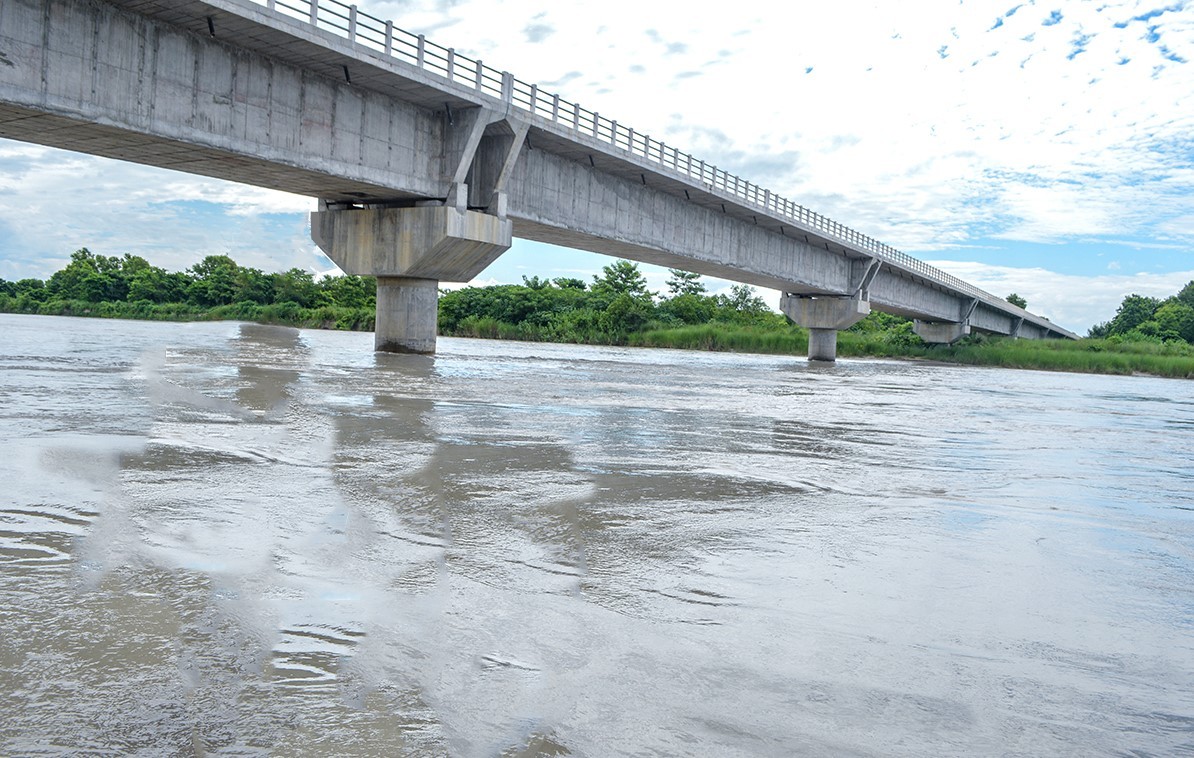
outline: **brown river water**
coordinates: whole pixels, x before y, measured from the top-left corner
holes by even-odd
[[[223,323],[188,325],[0,315],[0,755],[737,756],[1194,755],[1194,382],[854,360],[820,368],[798,358],[442,339],[437,357],[373,355],[372,336]]]

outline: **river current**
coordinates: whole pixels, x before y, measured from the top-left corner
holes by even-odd
[[[373,355],[371,335],[219,323],[188,325],[0,315],[0,755],[752,756],[1194,755],[1194,382],[1138,377],[1110,377],[858,360],[820,368],[800,358],[442,339],[436,357]]]

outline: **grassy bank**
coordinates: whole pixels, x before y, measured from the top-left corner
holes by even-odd
[[[207,307],[184,303],[170,303],[158,304],[142,301],[131,302],[119,301],[94,303],[76,300],[54,300],[47,302],[38,302],[0,296],[0,312],[40,315],[72,316],[180,322],[234,320],[307,328],[371,331],[374,326],[374,308],[351,308],[339,306],[304,308],[292,302],[263,305],[249,302]]]
[[[916,344],[905,335],[882,332],[871,333],[844,331],[838,334],[838,355],[844,357],[878,357],[924,359],[969,365],[1123,375],[1146,374],[1164,377],[1194,379],[1194,346],[1175,342],[1163,343],[1122,341],[1111,339],[1054,340],[1018,340],[995,337],[974,337],[952,346]],[[807,353],[807,333],[797,327],[782,332],[705,325],[653,330],[630,336],[629,344],[650,347],[802,355]]]
[[[939,360],[973,365],[1125,375],[1144,374],[1173,378],[1194,379],[1194,347],[1188,344],[1121,341],[1106,339],[1058,340],[1018,340],[995,338],[976,343],[920,348],[924,356]]]
[[[1144,374],[1173,378],[1194,378],[1194,346],[1177,342],[1126,341],[1117,339],[1049,340],[1022,340],[976,336],[951,346],[922,344],[909,330],[862,331],[840,331],[837,350],[841,357],[877,357],[931,360],[969,365],[1123,375]],[[561,331],[551,325],[511,324],[487,317],[469,317],[452,330],[452,335],[492,339],[626,345],[647,347],[790,355],[807,354],[807,331],[795,326],[784,328],[708,324],[642,331],[611,337],[598,329]],[[191,304],[155,304],[147,302],[86,302],[69,299],[38,303],[0,296],[0,312],[184,322],[234,320],[307,328],[371,331],[374,325],[374,309],[331,306],[304,308],[292,302],[266,305],[246,302],[205,308]]]

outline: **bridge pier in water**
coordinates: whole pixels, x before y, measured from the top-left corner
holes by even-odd
[[[781,299],[780,309],[799,325],[809,330],[808,356],[810,361],[836,361],[837,332],[852,326],[870,313],[870,305],[868,300],[852,297],[808,296],[785,293]]]
[[[345,274],[376,276],[378,284],[375,329],[375,351],[430,354],[435,352],[439,281],[462,282],[470,281],[511,245],[512,225],[508,219],[447,205],[429,205],[417,207],[336,207],[321,203],[321,210],[311,214],[311,235],[313,240]]]

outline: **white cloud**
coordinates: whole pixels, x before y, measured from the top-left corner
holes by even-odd
[[[105,255],[137,254],[169,269],[183,269],[209,254],[229,254],[243,264],[270,270],[295,266],[310,270],[316,263],[301,211],[314,209],[314,200],[270,190],[51,149],[0,141],[0,228],[9,232],[0,242],[0,278],[44,277],[66,263],[71,252],[83,246]],[[278,222],[268,219],[265,214],[284,214]]]
[[[1092,276],[1062,274],[1042,268],[1016,268],[972,262],[932,261],[932,264],[989,292],[1002,296],[1015,292],[1028,301],[1028,311],[1050,318],[1053,322],[1080,333],[1094,324],[1110,320],[1125,296],[1133,293],[1162,298],[1174,295],[1188,282],[1194,279],[1194,270],[1160,273],[1111,274]]]

